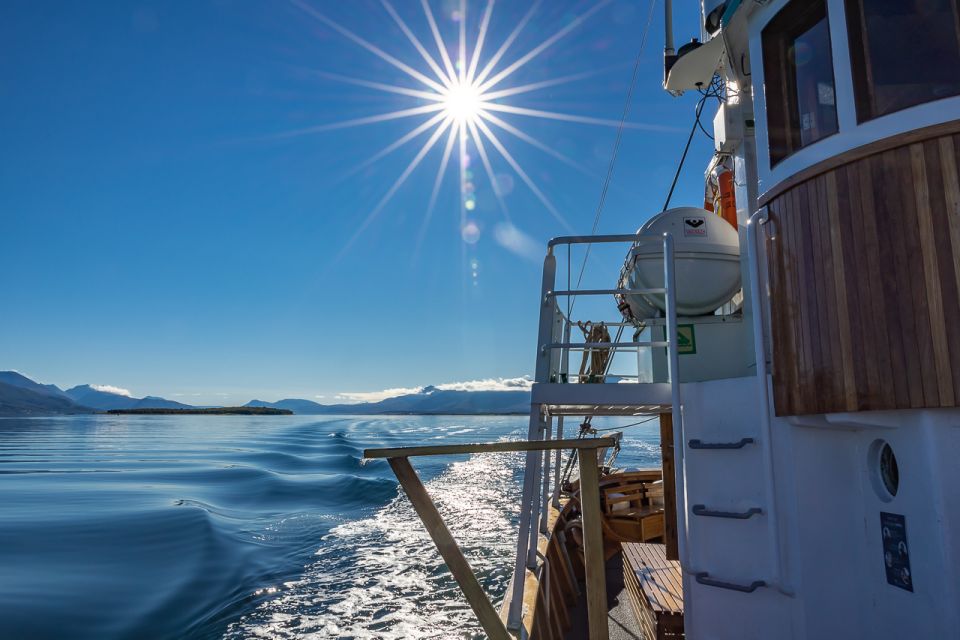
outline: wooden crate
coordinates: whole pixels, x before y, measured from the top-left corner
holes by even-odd
[[[678,561],[667,560],[665,546],[660,544],[623,543],[624,581],[638,621],[646,637],[651,640],[675,640],[684,638],[683,621],[683,597],[682,576]]]

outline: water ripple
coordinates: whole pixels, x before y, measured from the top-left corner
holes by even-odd
[[[440,441],[454,443],[518,437],[526,420],[516,417],[80,416],[60,418],[0,419],[0,638],[61,639],[66,631],[78,640],[124,638],[447,638],[455,628],[463,638],[480,635],[471,613],[385,461],[361,461],[363,449]],[[514,538],[521,455],[497,455],[415,459],[415,466],[488,592],[498,600],[506,588]],[[622,464],[658,459],[655,427],[646,435],[630,435]]]

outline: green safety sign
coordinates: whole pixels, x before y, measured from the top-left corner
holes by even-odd
[[[677,326],[677,338],[678,354],[683,355],[692,354],[696,354],[696,344],[695,329],[693,324],[681,324]]]

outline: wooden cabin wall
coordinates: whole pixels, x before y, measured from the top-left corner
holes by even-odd
[[[862,149],[817,173],[811,172],[766,200],[772,225],[768,231],[767,250],[770,282],[774,396],[777,415],[960,406],[960,126],[958,121],[932,131],[939,134],[920,139],[915,134]]]

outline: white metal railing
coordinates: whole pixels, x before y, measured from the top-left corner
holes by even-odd
[[[545,264],[542,300],[545,310],[552,310],[554,330],[547,340],[541,330],[539,345],[544,359],[550,362],[549,372],[544,376],[538,376],[537,382],[570,382],[577,380],[577,376],[569,376],[569,354],[605,349],[610,351],[607,374],[619,379],[643,381],[651,376],[645,375],[641,354],[644,350],[656,348],[669,348],[668,340],[645,340],[594,342],[570,340],[571,330],[578,324],[571,316],[573,301],[578,297],[649,295],[668,295],[668,286],[635,289],[621,288],[580,289],[571,287],[568,281],[566,289],[554,289],[556,277],[556,262],[551,265]],[[641,244],[665,243],[663,238],[647,238],[635,235],[603,235],[599,236],[577,236],[554,238],[548,245],[547,262],[552,261],[555,250],[559,246],[587,245],[607,243],[629,243],[632,247]],[[609,373],[616,354],[633,351],[637,353],[637,373]],[[603,320],[602,324],[609,328],[623,328],[635,326],[632,322],[618,320],[611,321]],[[664,318],[649,318],[643,324],[660,325],[664,323]],[[560,300],[566,298],[568,313],[564,313]],[[600,321],[591,321],[596,326]]]
[[[760,260],[761,250],[759,228],[769,222],[767,207],[763,207],[752,215],[747,225],[748,249],[748,261],[752,306],[752,324],[757,377],[760,388],[760,414],[763,466],[766,479],[765,485],[768,531],[771,547],[771,584],[784,594],[792,595],[792,588],[784,577],[784,566],[777,500],[776,481],[773,457],[771,414],[772,410],[769,390],[764,315],[769,314],[768,303],[760,273]]]
[[[674,448],[677,459],[675,482],[677,491],[686,505],[685,476],[682,445],[684,438],[678,370],[676,287],[673,236],[667,232],[660,238],[645,238],[635,235],[609,235],[556,238],[550,241],[544,262],[535,383],[569,381],[569,353],[603,349],[610,349],[610,364],[618,351],[637,350],[637,376],[616,376],[620,378],[633,377],[641,384],[640,354],[643,349],[664,348],[667,353],[667,375],[671,388],[671,405],[674,429]],[[642,242],[663,244],[664,287],[642,289],[555,289],[557,268],[554,247],[584,244],[629,243],[633,246]],[[565,297],[571,301],[577,296],[624,295],[645,295],[664,295],[666,339],[662,340],[619,342],[579,342],[571,340],[570,335],[574,321],[570,316],[571,302],[565,315],[556,301]],[[546,451],[531,451],[527,453],[521,504],[519,533],[508,615],[508,626],[513,629],[520,628],[525,571],[536,566],[537,535],[532,526],[549,507],[550,458]],[[527,440],[549,439],[552,434],[552,419],[539,407],[532,407]],[[687,566],[686,517],[683,509],[678,509],[678,549],[682,564]],[[559,450],[553,468],[555,484],[560,482],[560,455]],[[562,418],[558,418],[557,438],[562,438]],[[632,326],[626,322],[603,323],[619,327]],[[542,477],[543,502],[539,501]],[[545,517],[541,523],[541,531],[546,523]]]

